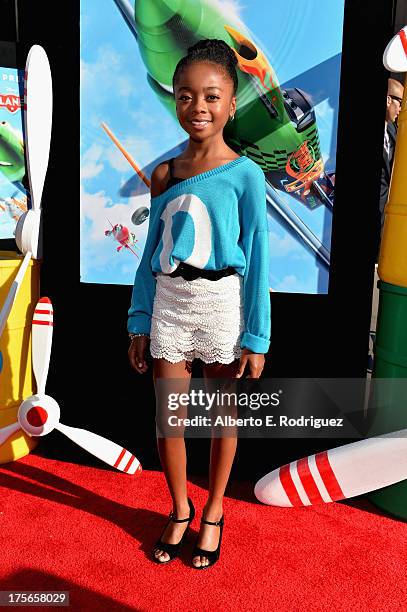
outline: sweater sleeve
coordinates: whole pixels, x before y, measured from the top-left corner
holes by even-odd
[[[127,326],[128,332],[135,333],[141,333],[149,335],[151,327],[151,319],[156,288],[156,279],[153,273],[151,265],[151,260],[159,239],[159,234],[160,220],[158,217],[158,212],[153,210],[153,205],[150,206],[150,213],[149,226],[142,258],[137,269],[132,292],[131,305],[128,314],[128,321]]]
[[[246,264],[243,282],[244,298],[244,322],[245,326],[240,343],[241,348],[246,348],[256,353],[267,353],[270,345],[270,328],[271,324],[270,317],[269,266],[269,240],[268,236],[265,181],[264,173],[258,167],[258,172],[254,173],[253,180],[248,181],[242,203],[242,245],[246,260]]]

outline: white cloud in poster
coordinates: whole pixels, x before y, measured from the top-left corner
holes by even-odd
[[[103,156],[103,147],[97,144],[94,144],[83,154],[81,162],[81,178],[84,180],[88,179],[92,179],[99,175],[102,171],[104,167],[100,160]]]
[[[121,143],[125,149],[135,161],[138,165],[143,166],[143,160],[151,160],[154,155],[153,146],[150,140],[130,136],[122,140]],[[128,174],[132,172],[132,168],[129,162],[117,147],[113,143],[108,147],[106,148],[105,155],[106,159],[113,169]]]
[[[316,115],[319,134],[321,144],[322,156],[325,164],[329,158],[331,149],[331,143],[333,135],[332,132],[332,126],[334,118],[334,111],[327,98],[314,107]]]
[[[131,264],[129,264],[127,263],[121,266],[121,270],[120,270],[122,277],[126,278],[132,275],[134,275],[135,267],[132,261]]]
[[[111,90],[114,86],[115,91],[119,93],[120,97],[126,98],[133,92],[133,86],[130,79],[126,76],[126,67],[124,59],[111,45],[103,45],[98,48],[96,52],[96,58],[94,62],[86,62],[82,59],[80,64],[81,94],[82,99],[89,101],[92,100],[92,107],[101,106],[105,104],[111,97]]]
[[[285,257],[290,254],[294,254],[299,256],[303,254],[303,248],[287,231],[280,236],[273,232],[269,232],[270,254],[272,258]]]
[[[130,111],[129,116],[135,126],[140,129],[141,125],[144,129],[156,128],[163,129],[162,125],[157,125],[157,118],[146,110],[141,109],[139,110]],[[168,114],[163,113],[159,123],[163,122],[165,128],[169,125],[173,126],[174,121]],[[145,104],[145,100],[141,100],[141,105]]]
[[[309,285],[306,280],[298,278],[295,274],[288,274],[278,283],[273,286],[273,290],[278,292],[301,293],[315,293],[315,287]],[[312,278],[311,280],[311,284],[312,285]]]
[[[107,228],[107,221],[104,214],[112,200],[103,191],[91,194],[86,192],[82,185],[80,197],[81,205],[81,223],[88,228],[88,229],[84,237],[86,242],[98,242],[104,240],[104,232]]]
[[[208,4],[212,4],[216,9],[219,12],[223,15],[228,22],[233,22],[237,25],[240,24],[240,26],[244,28],[246,27],[244,23],[241,18],[241,14],[243,11],[243,7],[238,0],[208,0]]]
[[[324,99],[318,104],[314,107],[317,118],[318,124],[320,121],[327,123],[330,128],[332,127],[332,118],[334,111],[329,102],[328,99]]]
[[[117,87],[118,92],[121,97],[126,98],[130,96],[132,94],[133,90],[133,86],[131,80],[122,75],[117,78],[116,89]]]

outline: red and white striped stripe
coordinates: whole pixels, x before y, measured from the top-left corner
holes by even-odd
[[[398,34],[402,47],[407,59],[407,37],[406,33],[404,29],[402,29]]]
[[[141,472],[141,465],[135,456],[127,450],[123,448],[116,460],[113,467],[119,470],[129,474],[134,474],[137,472]]]
[[[304,506],[343,499],[344,495],[329,461],[328,452],[324,451],[316,455],[304,458],[282,467],[279,470],[279,476],[281,484],[286,494],[291,506]]]
[[[53,309],[52,304],[49,298],[45,297],[39,300],[35,309],[32,324],[34,325],[38,325],[53,326]]]
[[[38,302],[34,312],[32,324],[32,355],[33,369],[37,386],[37,393],[44,394],[49,367],[52,344],[53,326],[53,309],[52,304],[49,298],[43,297]]]
[[[133,474],[141,472],[141,468],[140,463],[134,455],[119,445],[99,435],[87,430],[67,426],[61,423],[57,423],[54,427],[66,435],[74,442],[109,465],[119,470],[128,474]]]

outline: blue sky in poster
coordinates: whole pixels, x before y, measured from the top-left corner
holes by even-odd
[[[148,223],[135,227],[130,220],[132,212],[141,205],[149,206],[148,193],[129,198],[119,196],[119,189],[135,174],[128,163],[99,126],[104,120],[130,153],[143,167],[186,138],[185,133],[165,110],[148,85],[145,67],[141,60],[136,41],[112,0],[81,0],[81,280],[85,282],[132,284],[138,260],[130,251],[116,252],[117,243],[103,234],[110,227],[109,222],[126,224],[135,234],[142,253]],[[272,64],[281,83],[294,83],[302,75],[307,74],[307,86],[316,92],[325,74],[307,72],[341,53],[342,43],[343,0],[306,0],[247,0],[243,5],[233,0],[218,1],[236,12],[254,34],[255,39]],[[270,216],[270,284],[275,290],[314,293],[327,291],[328,275],[318,264],[314,255],[299,242],[276,217]],[[334,69],[329,101],[323,96],[315,108],[323,157],[328,169],[335,170],[337,97],[339,89],[339,60],[326,66]],[[314,233],[329,247],[331,213],[323,206],[313,212],[289,197],[291,206],[303,219]]]

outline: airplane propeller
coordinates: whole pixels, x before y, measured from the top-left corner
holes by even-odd
[[[57,402],[50,396],[45,394],[45,390],[51,353],[53,329],[53,309],[51,301],[46,297],[40,299],[35,309],[32,324],[32,359],[34,375],[37,385],[37,393],[24,400],[18,410],[18,421],[0,430],[0,445],[20,429],[31,436],[41,437],[56,429],[87,451],[112,467],[128,474],[139,474],[142,469],[140,463],[132,453],[115,443],[101,436],[89,431],[65,425],[59,422],[60,416],[60,408]]]
[[[31,259],[40,259],[42,252],[40,236],[41,216],[41,200],[48,164],[52,122],[52,81],[50,67],[46,53],[40,45],[34,45],[28,54],[25,73],[25,109],[24,116],[27,168],[31,199],[31,209],[21,215],[17,224],[15,232],[16,243],[23,254],[24,258],[4,304],[0,312],[0,338]],[[45,393],[52,344],[53,314],[51,301],[47,298],[42,298],[38,303],[34,313],[32,325],[32,358],[33,370],[37,386],[37,393],[23,401],[19,409],[17,417],[18,421],[0,429],[0,446],[20,429],[31,436],[43,436],[56,428],[80,446],[109,465],[129,474],[140,473],[141,465],[133,454],[116,444],[94,433],[85,430],[67,426],[59,422],[60,409],[56,401]]]
[[[15,231],[15,238],[18,248],[24,254],[24,258],[4,304],[0,312],[0,338],[3,332],[9,315],[20,288],[31,259],[39,259],[41,255],[40,229],[41,221],[41,198],[48,164],[52,122],[52,80],[49,62],[45,51],[40,45],[33,45],[30,50],[26,62],[24,92],[24,126],[26,146],[27,170],[30,187],[31,203],[31,209],[23,213],[18,220]]]

